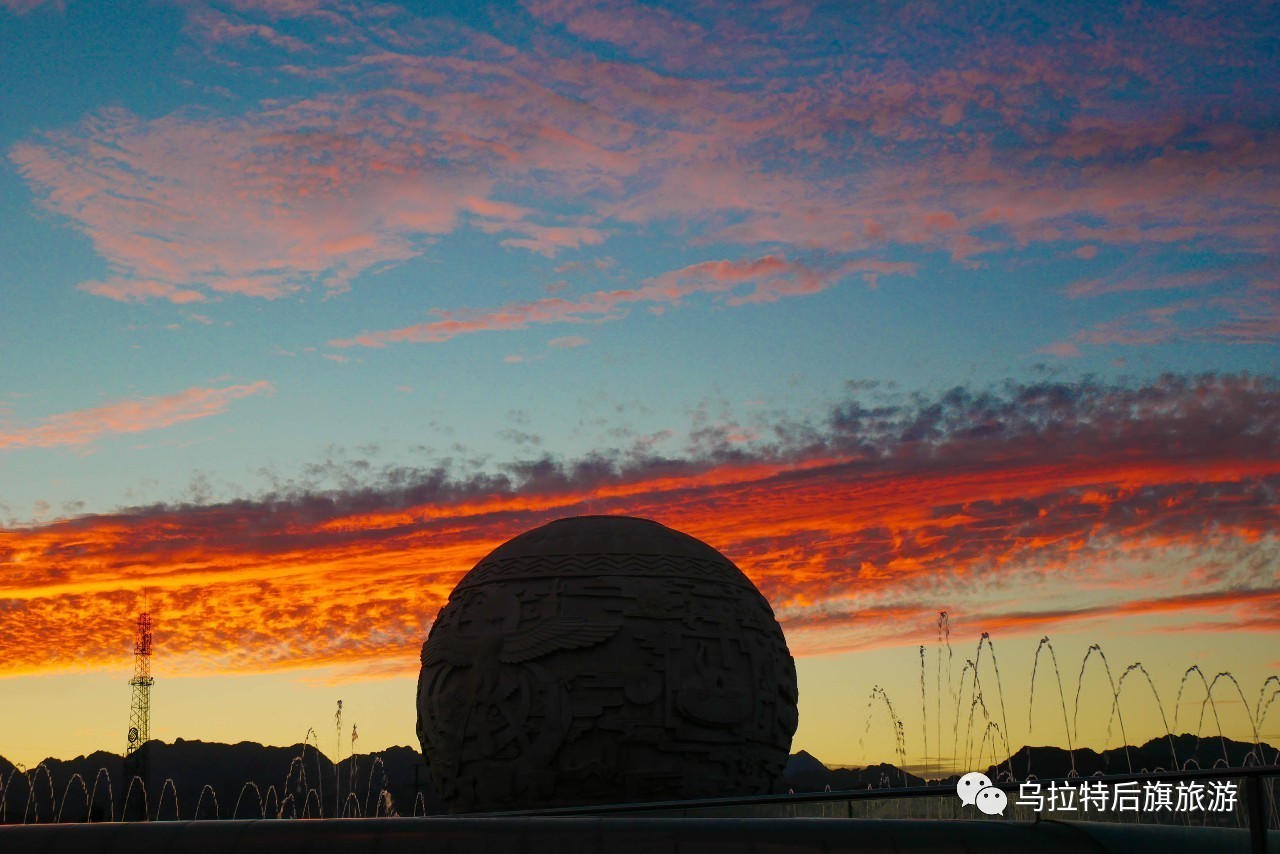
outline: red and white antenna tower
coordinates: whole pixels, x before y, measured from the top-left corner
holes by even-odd
[[[135,646],[135,663],[134,674],[129,684],[133,687],[127,745],[124,760],[124,780],[127,793],[135,777],[139,778],[143,786],[147,784],[149,776],[149,766],[147,744],[149,740],[150,694],[154,679],[151,674],[151,659],[153,648],[152,621],[144,589],[143,609],[137,618]]]

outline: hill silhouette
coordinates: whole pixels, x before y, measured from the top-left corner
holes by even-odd
[[[149,742],[152,781],[148,797],[148,814],[163,819],[257,818],[266,815],[296,816],[443,814],[445,805],[432,790],[421,754],[411,747],[392,747],[378,753],[344,758],[337,766],[312,745],[266,746],[251,742],[226,744],[178,739],[172,744]],[[41,822],[72,821],[120,819],[123,807],[122,756],[101,751],[67,760],[47,759],[33,770],[18,771],[7,759],[0,758],[0,823]],[[1033,776],[1042,779],[1101,773],[1258,764],[1259,746],[1214,736],[1202,738],[1186,734],[1098,752],[1083,747],[1072,751],[1050,746],[1022,747],[1009,758],[984,770],[992,779]],[[829,767],[802,750],[790,757],[777,789],[796,793],[926,785],[925,779],[886,763],[857,768]],[[1262,764],[1280,764],[1280,751],[1265,743],[1260,748]],[[958,773],[938,782],[943,785],[958,778]]]
[[[1218,736],[1205,737],[1184,734],[1155,738],[1138,747],[1129,746],[1110,749],[1099,753],[1089,749],[1078,748],[1071,752],[1059,747],[1023,747],[998,766],[988,766],[986,773],[990,776],[1011,774],[1015,779],[1067,777],[1073,772],[1082,776],[1136,772],[1177,770],[1187,768],[1240,767],[1253,764],[1280,764],[1280,751],[1269,745],[1240,742]]]
[[[429,787],[420,753],[410,747],[391,747],[374,755],[364,754],[344,758],[337,766],[311,744],[276,747],[249,742],[226,744],[178,739],[172,744],[149,741],[151,777],[147,798],[149,815],[169,819],[220,818],[259,818],[266,814],[287,816],[386,815],[387,804],[378,797],[386,789],[393,808],[403,815],[414,815],[418,792],[424,795],[415,812],[444,813],[443,804]],[[125,796],[121,756],[102,751],[68,760],[47,759],[36,768],[14,774],[12,763],[0,757],[0,783],[9,782],[0,796],[0,822],[22,822],[25,808],[27,821],[55,821],[52,792],[64,821],[103,820],[120,817]]]
[[[1086,748],[1067,749],[1051,746],[1023,747],[999,764],[971,770],[981,770],[993,779],[1045,779],[1120,773],[1165,771],[1189,768],[1238,767],[1257,764],[1280,765],[1280,750],[1264,742],[1260,745],[1214,736],[1209,738],[1184,734],[1155,738],[1140,746],[1119,747],[1099,752]],[[832,791],[925,785],[927,780],[889,764],[874,765],[856,769],[827,768],[806,752],[792,755],[786,770],[787,785],[797,793],[821,791],[828,785]],[[936,781],[940,785],[952,784],[960,778],[959,772]]]

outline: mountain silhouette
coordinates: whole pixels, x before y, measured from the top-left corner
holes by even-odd
[[[389,811],[379,794],[386,789],[393,809],[402,815],[443,812],[445,808],[430,787],[420,753],[410,747],[392,747],[378,753],[345,757],[337,766],[311,744],[275,747],[246,742],[231,745],[179,739],[172,744],[152,740],[144,749],[150,750],[150,780],[147,791],[148,815],[168,819],[213,818],[261,818],[263,814],[291,816],[384,815]],[[19,823],[38,821],[42,823],[56,819],[51,791],[64,821],[99,820],[119,819],[123,808],[122,756],[101,751],[69,760],[47,759],[34,769],[13,773],[13,765],[0,756],[0,784],[9,783],[0,796],[0,822]]]
[[[784,776],[791,778],[807,773],[823,773],[828,771],[827,767],[806,751],[802,750],[790,756],[784,768]]]
[[[1014,779],[1022,780],[1032,776],[1042,779],[1068,777],[1072,771],[1081,776],[1135,772],[1171,771],[1189,768],[1238,767],[1261,764],[1280,764],[1280,751],[1269,745],[1235,741],[1219,736],[1205,737],[1184,734],[1154,738],[1141,746],[1112,748],[1099,753],[1089,749],[1078,748],[1071,752],[1059,747],[1023,747],[998,766],[989,766],[985,772],[994,779],[999,776],[1009,776],[1011,766]]]
[[[148,791],[148,815],[165,819],[259,818],[265,815],[305,816],[445,814],[445,806],[432,789],[421,754],[411,747],[392,747],[380,752],[344,758],[337,766],[312,745],[266,746],[251,742],[226,744],[178,739],[172,744],[149,741],[151,781]],[[984,770],[993,779],[1008,778],[1011,766],[1016,779],[1068,777],[1073,771],[1080,775],[1168,770],[1180,767],[1210,768],[1221,765],[1280,764],[1280,751],[1268,744],[1258,745],[1215,736],[1200,738],[1186,734],[1153,739],[1140,746],[1113,748],[1100,753],[1083,747],[1072,751],[1052,746],[1022,747],[1009,758]],[[14,764],[0,756],[0,823],[46,822],[72,821],[120,819],[123,807],[122,756],[101,751],[69,760],[47,759],[34,769],[15,770]],[[829,767],[804,750],[790,756],[777,789],[799,793],[926,785],[925,779],[886,763],[857,768]],[[942,786],[959,778],[957,773],[937,783]]]

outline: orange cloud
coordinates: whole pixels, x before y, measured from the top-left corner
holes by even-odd
[[[24,448],[42,448],[86,445],[106,435],[128,434],[158,429],[222,413],[232,400],[270,392],[273,385],[264,379],[253,383],[216,388],[195,387],[170,395],[122,401],[99,407],[52,415],[36,426],[17,428],[0,428],[0,450]]]
[[[207,506],[150,507],[0,532],[0,643],[2,672],[23,673],[91,666],[128,656],[130,616],[143,586],[151,592],[159,650],[188,671],[248,671],[325,664],[411,668],[434,615],[462,573],[508,537],[554,518],[585,513],[624,513],[654,518],[716,545],[743,568],[770,598],[799,653],[875,645],[928,631],[939,609],[980,619],[984,628],[1044,631],[1048,625],[1126,615],[1263,632],[1275,631],[1279,596],[1267,557],[1278,543],[1280,383],[1248,377],[1167,378],[1136,390],[1082,383],[1015,386],[998,393],[954,390],[934,400],[866,410],[852,401],[834,410],[824,433],[791,446],[753,446],[684,459],[542,461],[512,467],[509,474],[459,477],[438,470],[341,493],[305,493]]]

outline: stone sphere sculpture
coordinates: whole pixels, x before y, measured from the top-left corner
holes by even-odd
[[[480,561],[455,587],[423,646],[417,698],[418,735],[434,787],[453,813],[771,793],[779,783],[798,721],[795,665],[768,601],[733,563],[706,543],[652,521],[622,516],[586,516],[557,520],[513,538]]]

